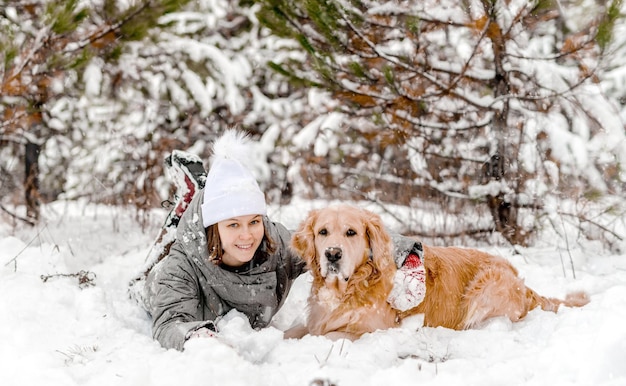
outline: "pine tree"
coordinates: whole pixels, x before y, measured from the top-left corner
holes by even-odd
[[[49,110],[56,100],[75,91],[72,87],[87,63],[96,55],[106,61],[115,61],[119,56],[125,43],[143,38],[159,17],[178,9],[187,1],[181,0],[150,0],[138,2],[123,9],[118,7],[119,2],[108,0],[97,3],[89,3],[70,0],[66,1],[25,2],[13,1],[4,3],[0,9],[0,56],[2,60],[0,67],[0,110],[4,116],[0,128],[0,140],[3,156],[18,156],[24,160],[24,191],[26,207],[26,218],[30,221],[37,221],[39,214],[39,153],[48,140],[55,135],[55,127],[49,123],[51,114]]]
[[[550,213],[543,201],[552,194],[578,196],[620,192],[624,187],[623,174],[603,175],[608,163],[620,170],[625,161],[606,132],[623,139],[623,123],[612,124],[607,118],[622,122],[596,87],[600,66],[621,6],[621,0],[612,1],[599,10],[595,2],[564,8],[549,0],[526,1],[452,0],[441,1],[265,0],[257,17],[276,34],[297,40],[308,55],[306,60],[287,64],[271,64],[277,71],[297,83],[329,90],[339,103],[339,109],[348,118],[346,143],[356,142],[370,149],[386,149],[379,170],[398,177],[411,187],[410,198],[426,201],[441,200],[444,208],[460,207],[478,214],[485,208],[491,215],[491,224],[483,229],[475,225],[463,232],[497,231],[513,244],[526,244],[537,223],[527,221],[529,216],[541,217]],[[614,161],[591,159],[584,163],[576,159],[580,151],[590,158],[596,158],[586,150],[573,148],[591,139],[615,156]],[[568,11],[578,7],[594,14],[584,25],[569,18]],[[394,161],[407,157],[411,159],[411,171]]]
[[[185,5],[175,12],[163,13],[150,28],[138,22],[138,32],[128,33],[138,40],[126,41],[112,60],[103,50],[87,57],[81,67],[66,73],[63,79],[64,91],[45,105],[44,121],[51,135],[42,147],[39,159],[40,191],[44,200],[83,198],[92,202],[133,206],[141,209],[151,209],[173,194],[163,166],[163,159],[175,149],[189,150],[207,160],[210,154],[208,143],[225,128],[239,127],[263,142],[263,154],[259,154],[258,177],[268,195],[277,201],[287,193],[286,174],[290,161],[281,151],[267,153],[268,143],[285,142],[294,131],[296,119],[311,119],[312,111],[306,108],[307,89],[297,89],[264,65],[267,59],[281,57],[287,60],[299,54],[297,45],[285,39],[278,39],[259,26],[253,11],[257,7],[252,1],[232,2],[224,0],[198,0]],[[20,144],[18,149],[0,148],[8,156],[0,159],[0,166],[16,174],[12,154],[24,154]],[[13,191],[3,177],[2,189]],[[2,199],[9,202],[9,194]]]

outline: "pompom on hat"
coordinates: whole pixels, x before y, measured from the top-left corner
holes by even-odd
[[[235,217],[256,214],[265,215],[267,211],[265,196],[252,173],[246,166],[251,164],[250,156],[252,152],[250,141],[246,134],[236,130],[230,129],[214,141],[210,168],[205,185],[203,201],[201,207],[204,227]]]

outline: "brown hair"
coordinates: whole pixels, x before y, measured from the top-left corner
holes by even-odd
[[[206,227],[207,246],[209,253],[209,261],[217,265],[221,264],[224,252],[222,246],[221,240],[219,236],[218,224],[216,223]],[[261,245],[265,244],[265,253],[272,254],[276,251],[276,244],[270,236],[268,228],[266,225],[266,221],[263,221],[264,227],[264,236]]]

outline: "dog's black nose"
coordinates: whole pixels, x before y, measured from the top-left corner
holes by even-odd
[[[341,259],[342,255],[342,249],[338,247],[330,247],[325,249],[325,254],[326,257],[329,262],[335,262]]]

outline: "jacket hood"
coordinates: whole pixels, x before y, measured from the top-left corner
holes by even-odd
[[[201,266],[205,266],[209,258],[206,233],[203,223],[201,204],[203,199],[203,191],[196,193],[178,224],[176,238],[187,254],[187,256],[194,256],[194,262]]]

